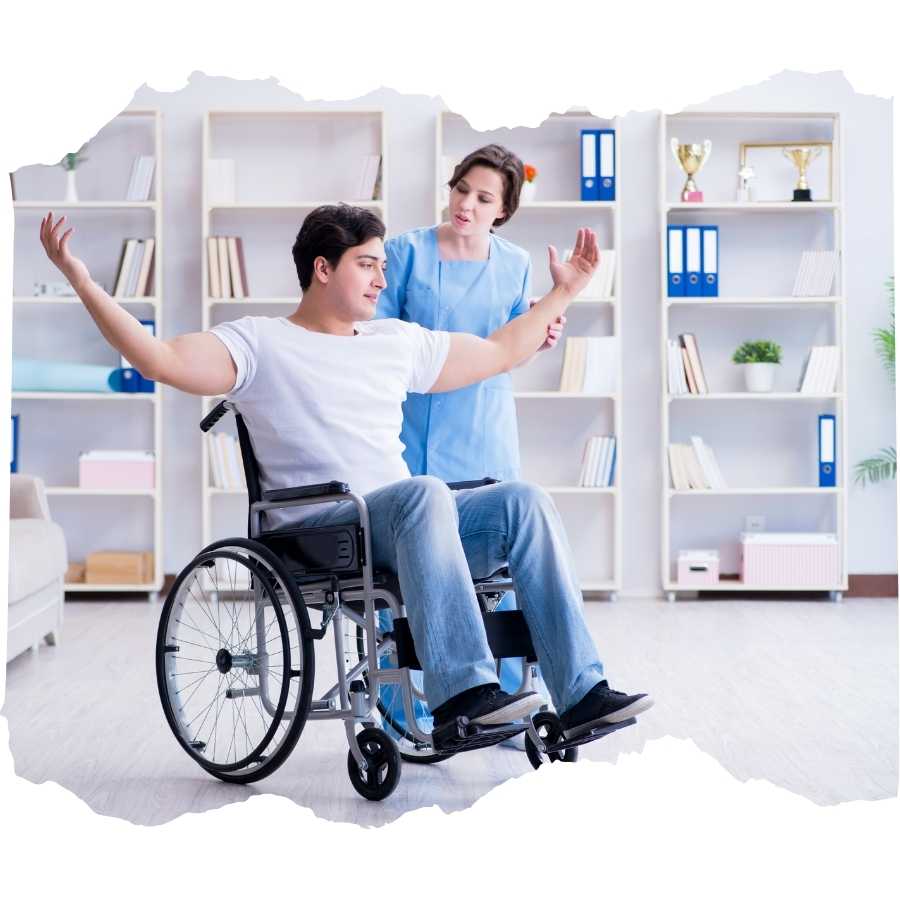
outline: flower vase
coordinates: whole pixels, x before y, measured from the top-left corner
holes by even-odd
[[[767,393],[773,390],[777,364],[773,363],[745,363],[744,370],[746,387],[749,392],[758,393]]]
[[[532,181],[525,181],[522,185],[520,195],[520,203],[533,202],[536,197],[536,182]]]
[[[78,202],[76,179],[76,172],[74,169],[66,170],[66,190],[65,203],[74,203]]]

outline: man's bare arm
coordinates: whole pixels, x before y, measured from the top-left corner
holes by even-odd
[[[462,333],[451,333],[449,355],[430,393],[450,391],[473,384],[516,367],[527,360],[543,345],[550,327],[561,317],[572,300],[586,286],[597,266],[599,259],[596,236],[591,229],[580,229],[573,254],[568,262],[560,263],[555,247],[549,247],[550,269],[554,284],[550,292],[533,305],[530,310],[483,339],[474,335]]]
[[[106,340],[121,353],[146,377],[193,394],[214,396],[227,393],[233,388],[236,378],[236,368],[229,352],[223,343],[211,333],[191,333],[164,341],[148,333],[141,323],[93,281],[85,264],[71,253],[67,244],[74,229],[70,228],[60,236],[64,216],[54,223],[51,213],[41,222],[40,237],[47,255],[69,281]]]

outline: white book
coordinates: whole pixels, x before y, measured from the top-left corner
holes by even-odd
[[[614,294],[614,283],[616,267],[616,250],[607,250],[608,266],[605,275],[603,298],[611,298]]]
[[[714,475],[714,481],[712,486],[718,489],[727,489],[727,484],[723,476],[716,457],[711,447],[704,444],[704,449],[709,463]]]
[[[235,488],[241,488],[244,484],[244,479],[242,473],[243,467],[239,444],[236,438],[228,436],[228,444],[232,469],[232,477]]]
[[[116,297],[122,297],[126,296],[125,291],[127,286],[131,263],[137,244],[137,239],[130,238],[125,241],[125,248],[122,257],[120,267],[113,294]]]
[[[227,238],[223,236],[216,237],[217,244],[217,248],[220,280],[221,284],[221,297],[227,299],[233,297],[227,243]]]
[[[705,453],[705,446],[702,440],[699,436],[691,436],[691,445],[705,482],[708,487],[714,487],[714,475],[711,466]]]
[[[577,484],[580,487],[588,486],[587,479],[587,469],[589,454],[593,439],[589,438],[585,443],[583,447],[580,470]]]
[[[815,393],[816,376],[821,363],[821,347],[813,346],[810,350],[803,381],[801,388],[801,393],[810,394]]]
[[[145,249],[145,244],[144,240],[138,240],[134,253],[130,262],[125,292],[125,297],[134,297],[136,292],[141,266]]]
[[[130,178],[126,194],[126,201],[133,201],[137,199],[135,187],[137,182],[137,177],[141,162],[142,157],[139,156],[134,159],[131,171]]]
[[[222,295],[219,269],[218,246],[216,237],[207,237],[207,253],[209,276],[208,292],[210,298],[221,298]]]
[[[210,472],[212,480],[212,486],[216,488],[224,488],[224,481],[218,449],[218,445],[216,439],[217,435],[213,434],[206,434],[206,441],[210,465]]]
[[[615,455],[616,441],[615,437],[609,435],[606,439],[608,451],[605,456],[604,465],[599,482],[599,487],[609,487],[611,481],[613,464]]]
[[[596,487],[601,486],[601,480],[603,471],[608,453],[608,439],[603,436],[595,436],[596,449],[590,476],[589,486]]]
[[[245,299],[240,271],[240,267],[237,250],[237,245],[236,238],[232,237],[226,238],[228,251],[229,267],[231,275],[232,291],[234,298],[241,300]]]
[[[825,272],[825,278],[821,288],[820,296],[829,296],[832,294],[835,278],[837,271],[839,257],[837,251],[829,251],[828,256],[828,262]]]
[[[357,191],[357,200],[373,200],[378,171],[381,160],[380,155],[368,155],[363,158],[361,168]]]
[[[697,489],[705,489],[709,487],[704,476],[702,468],[692,445],[683,445],[682,453],[685,460],[688,473],[688,479],[692,488]]]
[[[823,385],[823,393],[834,393],[837,389],[837,381],[840,362],[840,349],[837,345],[828,347],[826,376]]]
[[[141,261],[135,293],[137,297],[147,296],[155,248],[155,238],[149,238],[144,241],[144,251]]]
[[[219,442],[222,454],[223,465],[225,473],[225,486],[230,489],[237,488],[239,483],[237,472],[234,463],[232,446],[233,440],[230,435],[223,432],[218,435]]]
[[[809,276],[813,266],[813,255],[811,251],[804,251],[798,276],[799,286],[798,284],[797,296],[808,296]]]
[[[679,451],[679,445],[675,443],[671,443],[668,447],[669,465],[673,488],[676,490],[686,490],[690,487]]]
[[[210,205],[234,203],[236,198],[235,183],[235,160],[227,158],[212,158],[207,160],[207,203]]]
[[[143,156],[139,176],[138,190],[139,194],[138,199],[141,201],[147,201],[150,199],[155,168],[155,157],[151,156]]]
[[[593,486],[595,478],[595,474],[598,460],[601,449],[599,437],[595,435],[590,437],[586,463],[585,482],[585,486]]]

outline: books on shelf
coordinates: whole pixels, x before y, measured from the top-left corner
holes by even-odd
[[[726,489],[727,485],[711,447],[705,444],[699,436],[691,436],[691,444],[672,443],[668,447],[669,467],[674,490],[682,490]]]
[[[611,394],[617,392],[618,342],[615,336],[606,337],[570,337],[566,339],[559,391],[563,393],[572,393]]]
[[[690,394],[704,394],[709,392],[698,345],[695,335],[688,333],[678,335],[676,339],[667,339],[668,357],[667,355],[669,393],[673,395]]]
[[[237,439],[226,433],[221,432],[214,434],[208,434],[207,438],[213,487],[223,489],[246,489],[246,483],[240,450]]]
[[[221,299],[246,299],[249,295],[245,259],[241,237],[225,236],[210,236],[207,240],[207,252],[209,283],[209,297]]]
[[[614,483],[617,447],[616,438],[612,436],[606,436],[594,435],[589,438],[584,447],[578,485],[582,487],[611,487]]]
[[[574,302],[578,302],[579,299],[584,300],[609,299],[613,296],[616,262],[616,250],[609,248],[601,248],[599,251],[600,259],[598,267],[585,289]],[[572,248],[566,248],[563,258],[567,261],[571,258]]]
[[[806,251],[802,254],[801,261],[795,280],[792,296],[797,297],[822,297],[831,295],[838,264],[838,251],[834,250],[827,251]]]
[[[153,267],[155,248],[155,238],[140,239],[129,238],[124,240],[114,284],[113,295],[115,298],[152,296]]]
[[[380,154],[370,154],[363,157],[355,199],[365,201],[379,199],[380,189],[382,158]]]
[[[828,394],[835,393],[840,363],[840,347],[832,345],[812,347],[804,364],[798,389],[800,393],[809,394]]]
[[[227,158],[209,158],[207,162],[207,205],[230,204],[234,203],[236,198],[235,181],[235,160]]]
[[[127,201],[138,202],[149,201],[151,192],[155,167],[155,157],[140,155],[134,161],[126,196]]]

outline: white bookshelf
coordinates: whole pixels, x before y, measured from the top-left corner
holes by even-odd
[[[288,316],[296,307],[301,296],[290,249],[306,215],[318,206],[343,202],[373,210],[387,224],[388,162],[385,115],[382,109],[362,108],[349,110],[259,109],[208,110],[203,121],[202,213],[202,329],[247,315]],[[214,487],[206,434],[201,443],[202,500],[202,545],[220,538],[247,534],[247,492],[242,489]],[[212,235],[242,236],[250,295],[243,300],[210,297],[207,240]],[[235,196],[233,201],[211,200],[207,160],[220,158],[235,159]],[[354,196],[364,155],[380,153],[382,160],[380,199],[360,199]],[[199,420],[222,398],[203,398]],[[236,437],[233,416],[219,422],[215,430],[227,429]]]
[[[437,116],[435,150],[435,224],[446,218],[447,195],[444,156],[454,164],[477,147],[490,143],[501,143],[537,169],[538,198],[522,202],[514,217],[496,233],[531,252],[532,259],[532,296],[539,297],[551,289],[546,247],[551,242],[561,251],[572,244],[578,227],[589,226],[597,232],[600,246],[615,249],[617,256],[612,298],[580,298],[570,305],[563,337],[612,335],[619,337],[618,390],[611,394],[562,393],[558,390],[564,351],[562,340],[553,351],[539,353],[538,358],[513,372],[523,478],[543,487],[553,498],[564,522],[574,554],[583,592],[616,597],[622,585],[623,538],[621,488],[625,458],[622,440],[622,359],[621,326],[622,269],[621,210],[623,187],[621,161],[621,130],[618,119],[605,119],[578,112],[551,116],[537,128],[501,129],[489,132],[476,132],[462,116],[445,110]],[[616,201],[580,201],[580,132],[582,128],[613,128],[616,132]],[[591,434],[613,434],[618,444],[614,486],[607,488],[577,487],[583,445]]]
[[[848,587],[847,495],[846,266],[842,123],[837,113],[692,112],[660,117],[658,135],[661,329],[661,565],[663,589],[669,601],[704,590],[796,592],[825,591],[836,601]],[[766,531],[836,531],[841,549],[841,578],[835,582],[801,589],[778,584],[744,586],[736,576],[739,535],[750,515],[766,517]],[[719,297],[668,298],[667,225],[696,223],[719,225]],[[822,159],[813,162],[808,174],[814,199],[809,202],[787,201],[797,172],[785,159],[763,157],[753,183],[758,200],[735,202],[740,142],[833,141],[833,165]],[[729,489],[673,490],[667,452],[670,442],[687,442],[689,434],[698,434],[713,448]],[[775,391],[765,394],[744,392],[739,368],[730,362],[731,354],[741,341],[772,338],[785,347]],[[666,341],[685,331],[696,334],[711,394],[669,395]],[[804,249],[835,249],[840,256],[833,297],[795,297],[788,295]],[[803,359],[812,344],[833,343],[842,349],[837,391],[825,394],[802,394],[797,390]],[[704,202],[679,202],[684,177],[668,146],[674,135],[682,144],[712,139],[712,156],[696,177]],[[716,587],[702,588],[677,583],[676,564],[679,549],[719,548],[722,574]],[[819,413],[837,415],[837,487],[819,487],[815,446]]]
[[[154,601],[163,585],[162,518],[163,427],[161,385],[157,384],[154,393],[116,393],[13,391],[12,412],[20,414],[20,470],[44,477],[52,515],[64,527],[71,561],[77,561],[88,551],[113,549],[151,550],[154,555],[153,582],[112,584],[66,583],[66,592],[145,593]],[[13,203],[16,219],[16,246],[13,296],[15,353],[66,357],[72,348],[53,347],[44,336],[53,332],[81,334],[95,356],[82,362],[106,361],[118,366],[118,356],[102,339],[77,297],[30,297],[24,289],[28,281],[62,279],[45,258],[37,236],[39,222],[48,210],[65,215],[76,230],[73,240],[96,280],[111,289],[121,242],[125,237],[154,236],[154,296],[121,298],[120,303],[139,318],[154,318],[157,335],[163,334],[163,239],[162,227],[163,167],[162,121],[159,109],[133,108],[121,112],[90,141],[87,163],[77,169],[78,193],[93,198],[66,203],[57,199],[64,189],[62,171],[34,165],[15,174],[17,194],[28,196]],[[93,490],[53,481],[65,472],[65,480],[77,480],[77,452],[62,440],[47,441],[57,421],[67,440],[76,433],[83,449],[96,445],[96,434],[102,433],[104,442],[115,447],[126,441],[152,450],[155,456],[155,488],[149,489]],[[155,156],[152,201],[137,202],[118,199],[115,194],[125,194],[134,157],[142,154]],[[126,534],[135,546],[125,548],[118,541]],[[150,518],[150,530],[133,522]],[[129,411],[126,418],[116,410],[124,404]],[[118,440],[119,432],[134,432]],[[85,539],[86,523],[91,534]],[[147,517],[145,503],[152,508]]]

